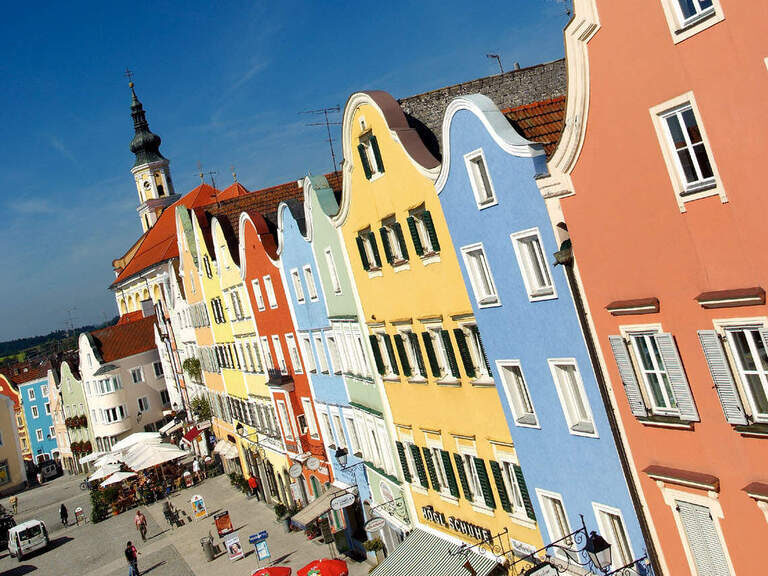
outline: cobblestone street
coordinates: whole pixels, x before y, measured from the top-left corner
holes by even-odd
[[[247,537],[264,529],[269,532],[268,542],[273,561],[279,565],[291,566],[295,572],[312,560],[330,555],[328,546],[307,541],[302,532],[285,533],[283,526],[275,522],[273,510],[256,500],[250,500],[230,487],[227,476],[220,476],[172,496],[171,500],[186,523],[183,527],[170,529],[163,516],[161,503],[142,508],[148,519],[147,541],[143,543],[133,524],[133,510],[94,525],[88,521],[85,525],[62,527],[58,517],[58,508],[62,502],[66,503],[73,521],[75,507],[82,506],[88,517],[90,512],[88,493],[79,489],[80,477],[64,477],[19,495],[19,511],[16,517],[17,523],[33,518],[44,520],[49,528],[52,545],[50,549],[26,559],[20,564],[5,551],[0,556],[0,576],[13,576],[31,574],[35,576],[123,576],[129,572],[122,552],[126,542],[131,539],[140,551],[139,566],[142,574],[154,576],[248,576],[260,567],[266,567],[269,561],[258,562]],[[223,542],[217,537],[212,516],[220,510],[229,510],[232,522],[246,552],[244,559],[232,561],[222,552],[211,562],[207,562],[199,541],[210,533],[224,551]],[[209,514],[208,518],[190,521],[191,507],[189,500],[196,493],[204,497]],[[371,566],[348,561],[351,576],[361,576],[368,573]],[[2,500],[3,505],[8,506],[7,498]]]

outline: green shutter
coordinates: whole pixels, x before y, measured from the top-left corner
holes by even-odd
[[[372,175],[372,171],[367,156],[364,144],[359,144],[357,148],[359,153],[362,165],[365,175],[366,179],[370,179]]]
[[[424,211],[422,215],[422,219],[425,225],[430,241],[432,245],[432,249],[436,252],[440,252],[440,245],[438,239],[431,216],[431,213],[428,211]]]
[[[387,353],[389,357],[390,362],[394,374],[399,375],[399,371],[390,335],[385,333],[384,332],[383,336]]]
[[[423,256],[424,250],[419,236],[415,219],[412,215],[407,218],[407,222],[414,246],[416,252],[418,256]]]
[[[435,352],[431,336],[428,330],[422,333],[423,341],[432,373],[435,378],[439,378],[442,376],[439,363],[438,363]]]
[[[402,225],[398,222],[394,222],[393,227],[394,231],[401,249],[402,256],[405,261],[409,259],[408,251],[404,236],[402,230]]]
[[[429,449],[425,447],[422,447],[422,450],[429,474],[430,481],[431,481],[433,490],[440,492],[440,488],[441,489],[434,462],[433,461],[432,455]]]
[[[490,508],[496,509],[496,502],[492,490],[485,463],[483,459],[474,456],[474,461],[486,505]]]
[[[403,375],[407,377],[410,377],[412,373],[411,368],[405,349],[403,339],[401,333],[394,336],[396,346],[402,367]]]
[[[449,452],[441,449],[441,455],[443,463],[443,466],[450,491],[452,495],[457,498],[460,498],[459,490]]]
[[[520,466],[516,464],[513,464],[513,469],[521,495],[523,500],[527,515],[532,520],[536,519],[534,508],[532,504],[525,480]]]
[[[512,506],[503,479],[501,468],[498,462],[491,460],[490,465],[497,489],[497,490],[502,508],[507,512],[512,512]]]
[[[385,254],[386,259],[389,264],[392,264],[393,260],[393,256],[392,251],[389,240],[388,232],[385,227],[381,227],[379,230]]]
[[[456,355],[453,351],[453,344],[451,344],[451,336],[448,330],[440,330],[440,336],[443,340],[443,347],[445,347],[445,353],[448,358],[448,365],[451,369],[451,374],[456,378],[462,377],[459,373],[459,365],[456,361]]]
[[[363,239],[359,235],[355,237],[358,248],[362,264],[365,270],[370,270],[370,264],[365,250],[364,243]]]
[[[382,173],[384,172],[384,168],[380,151],[376,136],[372,135],[370,138],[370,142],[376,163],[378,168],[378,172]]]
[[[490,365],[482,342],[482,338],[479,329],[476,325],[472,325],[470,329],[476,335],[479,344],[480,352],[482,356],[489,376],[492,374]]]
[[[408,337],[411,343],[412,348],[417,364],[420,374],[424,377],[426,377],[426,369],[423,361],[423,357],[421,351],[418,341],[418,336],[412,332],[408,332]]]
[[[459,476],[460,481],[464,495],[465,499],[471,502],[474,500],[472,493],[470,489],[462,457],[460,454],[455,453],[453,454]]]
[[[466,336],[461,328],[454,328],[454,334],[467,377],[474,378],[476,374],[474,364],[466,342]]]
[[[410,444],[409,447],[413,456],[420,484],[425,488],[429,488],[426,470],[425,471],[424,465],[419,448],[414,444]]]
[[[372,231],[369,231],[367,235],[372,249],[376,266],[380,268],[382,263],[380,257],[375,235]]]
[[[403,477],[406,482],[411,482],[412,478],[408,464],[403,443],[399,441],[396,441],[396,446],[400,461],[403,473]]]
[[[382,375],[386,374],[386,370],[383,361],[380,348],[378,339],[375,335],[371,334],[369,337],[376,365],[378,372]]]

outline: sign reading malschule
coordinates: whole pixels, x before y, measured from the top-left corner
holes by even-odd
[[[330,505],[331,509],[338,511],[354,504],[356,497],[353,493],[347,493],[341,495],[334,498],[330,501]]]
[[[424,519],[428,521],[448,529],[471,537],[478,540],[490,540],[492,535],[490,530],[473,524],[451,516],[447,518],[442,512],[437,511],[431,506],[425,506],[421,508]]]

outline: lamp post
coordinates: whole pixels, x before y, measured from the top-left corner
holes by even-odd
[[[593,530],[588,537],[585,549],[593,565],[604,573],[612,563],[611,550],[611,545],[601,536]]]

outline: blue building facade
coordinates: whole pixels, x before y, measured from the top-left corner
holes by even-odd
[[[489,361],[545,543],[552,542],[581,527],[581,515],[589,531],[595,530],[612,544],[613,566],[617,568],[645,554],[645,543],[623,471],[564,268],[553,264],[553,256],[568,233],[558,239],[534,177],[547,171],[543,147],[520,136],[489,98],[479,94],[455,99],[447,108],[443,133],[444,164],[436,185]]]
[[[356,431],[349,428],[354,425],[350,416],[350,404],[342,370],[336,370],[329,343],[338,341],[338,336],[333,336],[320,276],[311,243],[311,226],[306,217],[309,211],[299,202],[290,200],[280,205],[278,212],[279,254],[286,288],[289,295],[301,353],[312,389],[317,429],[322,437],[333,473],[334,484],[342,488],[357,487],[360,503],[370,499],[370,490],[364,464],[355,445]],[[343,510],[344,522],[339,517],[340,512],[331,511],[336,528],[345,527],[348,544],[361,550],[365,537],[362,525],[364,520],[362,507],[354,506]],[[335,454],[341,449],[347,459],[343,467]]]
[[[31,451],[35,462],[39,463],[45,460],[58,459],[58,448],[49,398],[49,384],[48,377],[44,377],[18,385],[27,424]]]

